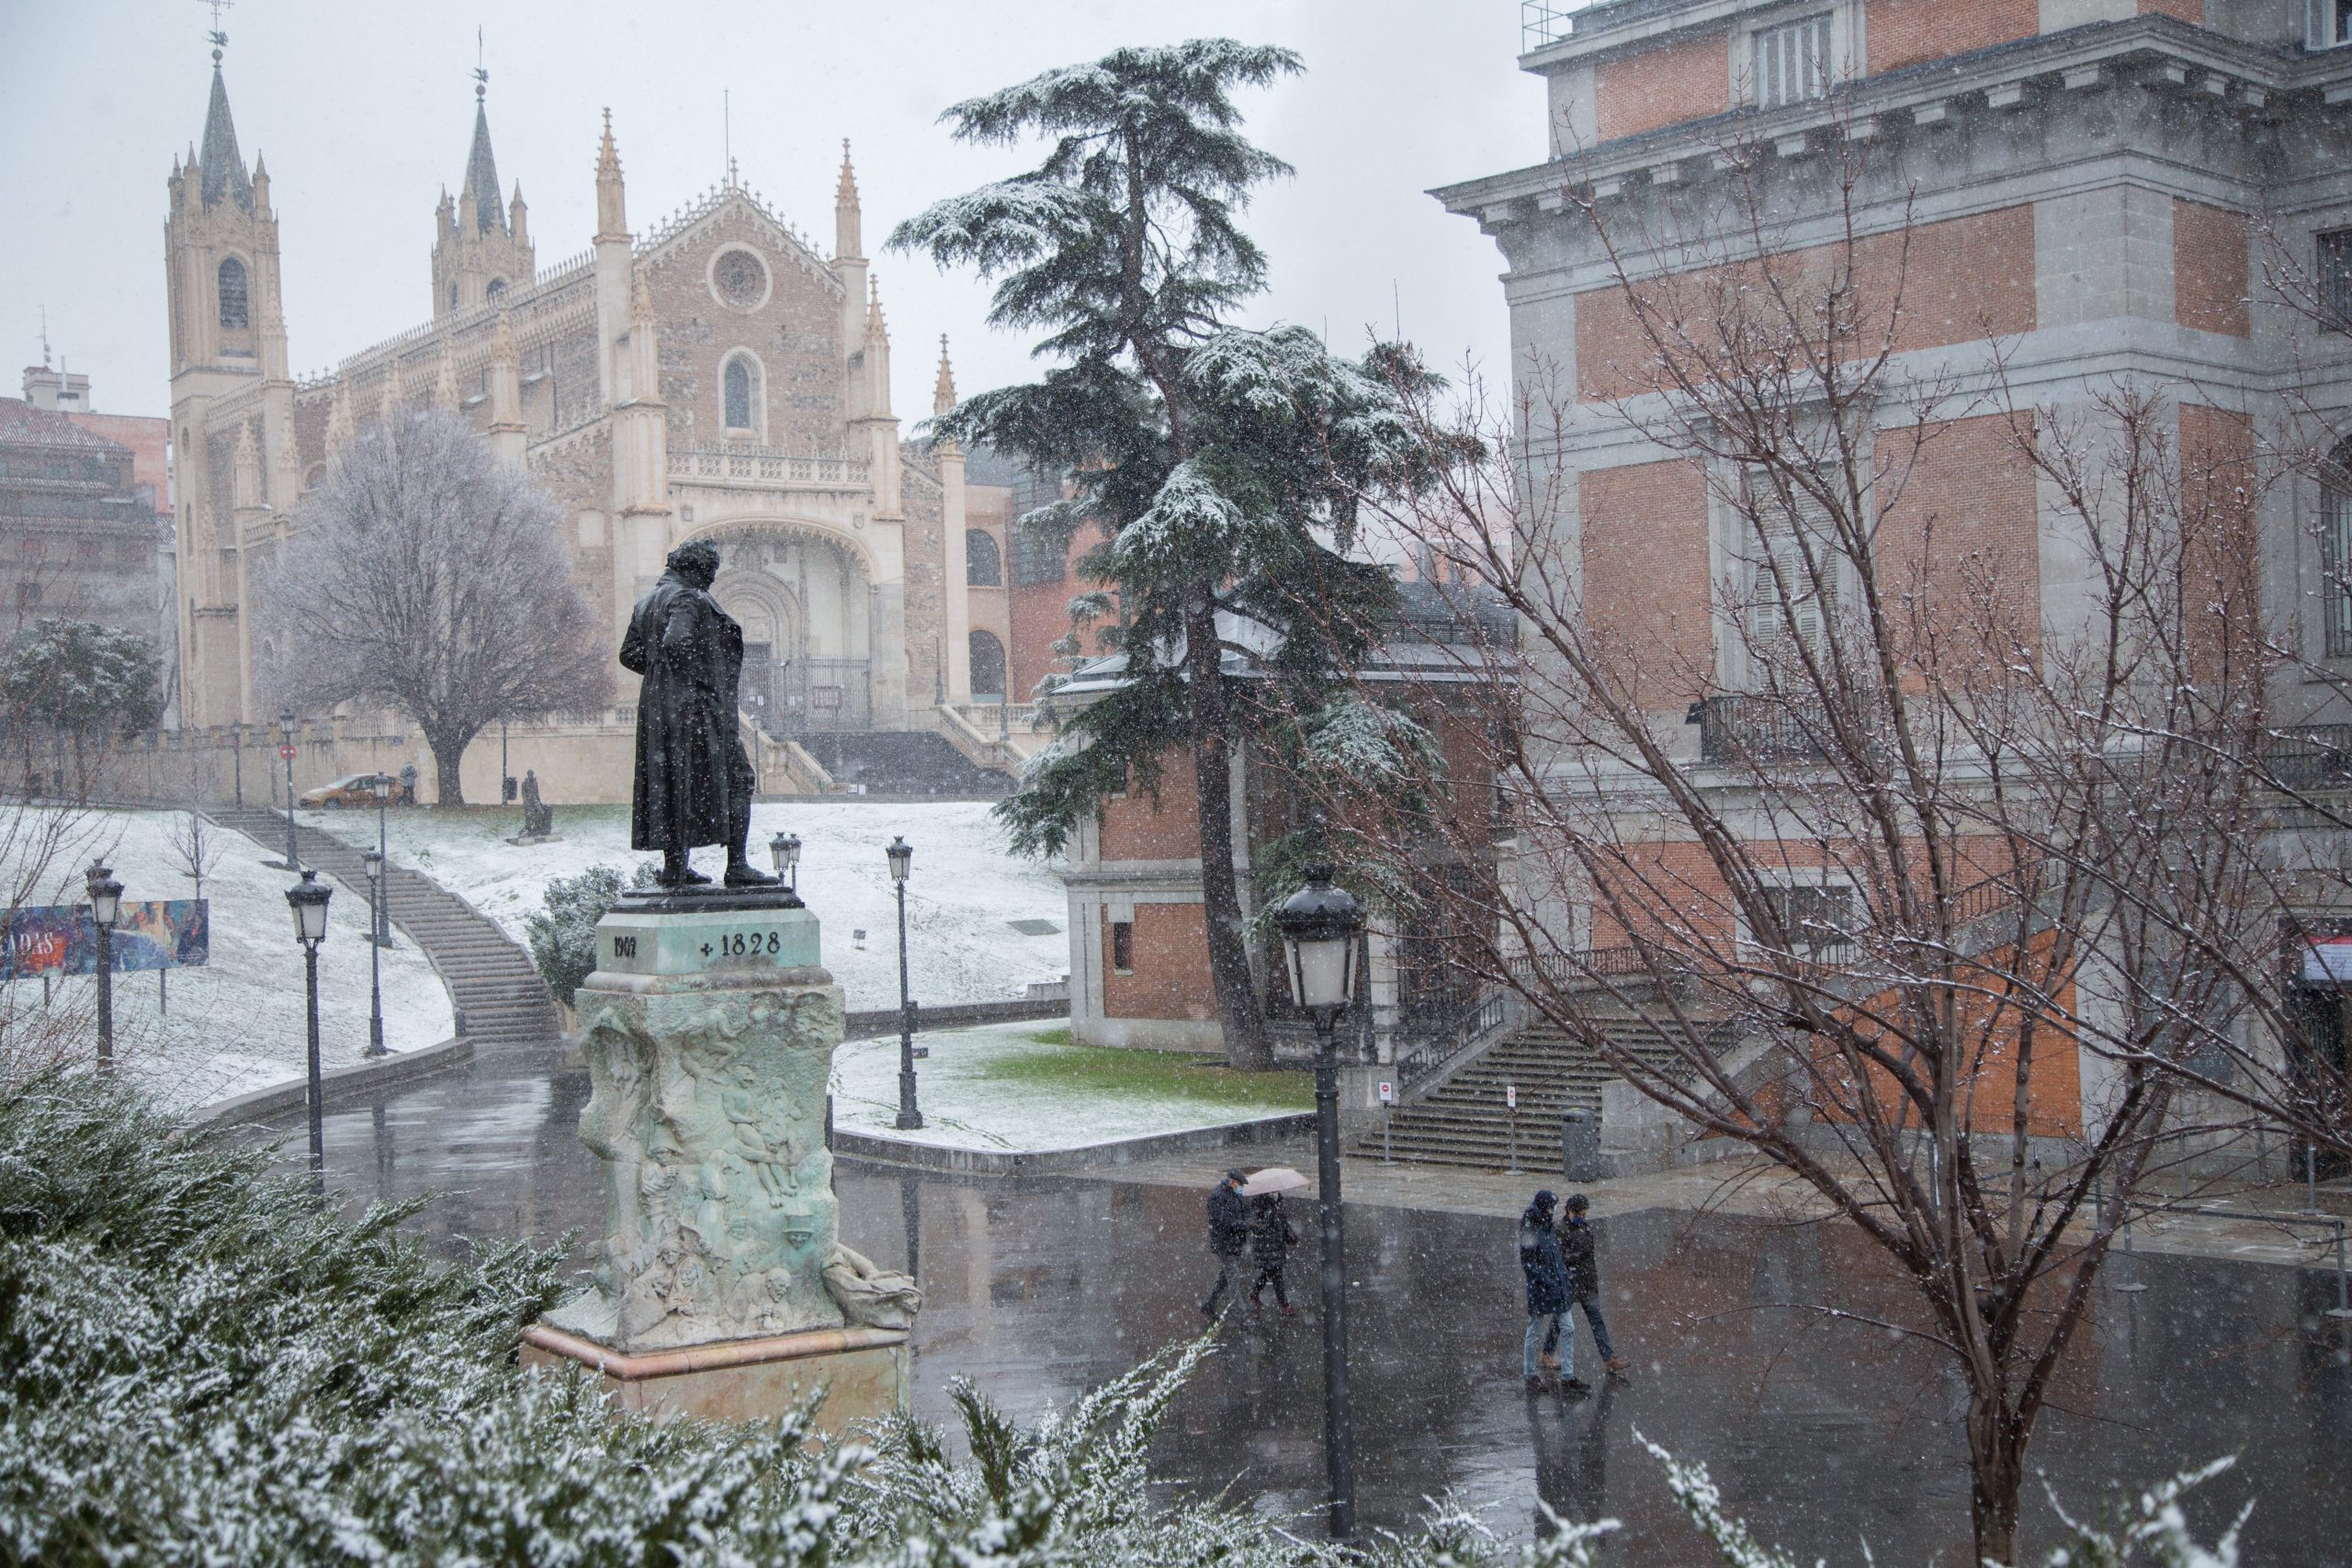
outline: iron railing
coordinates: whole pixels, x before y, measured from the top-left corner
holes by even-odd
[[[1802,761],[1825,760],[1826,719],[1819,712],[1806,712],[1787,697],[1725,694],[1708,697],[1690,705],[1685,721],[1699,725],[1701,761],[1712,763],[1734,761]]]
[[[1554,0],[1521,0],[1522,51],[1529,52],[1571,37],[1574,31],[1574,12],[1577,7]]]
[[[2263,748],[2262,765],[2266,775],[2279,787],[2290,790],[2352,787],[2352,724],[2327,724],[2283,728],[2269,732]]]
[[[1450,1023],[1397,1057],[1393,1064],[1394,1077],[1399,1094],[1414,1084],[1424,1080],[1502,1026],[1508,1017],[1505,993],[1495,991],[1462,1010]]]

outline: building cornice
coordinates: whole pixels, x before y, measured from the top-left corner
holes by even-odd
[[[2036,107],[2052,95],[2126,89],[2178,94],[2245,116],[2278,122],[2311,104],[2282,101],[2307,96],[2327,106],[2352,101],[2352,49],[2306,55],[2248,44],[2158,14],[2030,38],[1849,83],[1825,97],[1764,110],[1745,107],[1595,144],[1527,167],[1434,188],[1428,192],[1453,212],[1474,218],[1487,233],[1565,209],[1572,188],[1605,201],[1638,186],[1695,185],[1723,171],[1717,166],[1744,154],[1800,158],[1839,143],[1941,125],[1963,116],[2005,113]]]

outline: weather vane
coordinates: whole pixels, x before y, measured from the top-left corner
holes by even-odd
[[[227,36],[220,27],[221,12],[233,6],[234,0],[199,0],[199,3],[207,5],[212,13],[212,28],[208,36],[213,46],[213,57],[216,63],[220,61],[227,40]]]
[[[478,24],[477,32],[477,67],[475,73],[478,100],[485,96],[488,75],[484,63],[483,46],[483,30]]]

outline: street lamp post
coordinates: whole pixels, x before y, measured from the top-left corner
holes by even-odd
[[[924,1124],[917,1104],[917,1084],[912,1046],[913,1008],[910,994],[905,904],[906,886],[912,852],[902,837],[896,837],[886,852],[896,891],[901,1002],[900,1007],[901,1059],[899,1076],[899,1106],[894,1125],[900,1130],[921,1129]]]
[[[290,710],[284,710],[279,716],[281,738],[280,750],[286,781],[286,805],[288,844],[286,862],[288,871],[300,871],[300,865],[297,847],[294,790],[295,716]]]
[[[244,805],[243,795],[242,761],[243,722],[232,722],[235,806],[241,812]]]
[[[771,839],[770,847],[776,874],[781,878],[788,878],[790,892],[797,897],[797,868],[801,852],[801,841],[797,835],[779,832]]]
[[[1332,886],[1329,866],[1310,869],[1307,883],[1275,912],[1274,922],[1283,939],[1293,1000],[1314,1019],[1317,1037],[1316,1080],[1319,1203],[1322,1235],[1321,1283],[1326,1391],[1325,1414],[1329,1532],[1336,1540],[1350,1538],[1355,1526],[1345,1322],[1345,1276],[1339,1143],[1335,1022],[1353,996],[1362,908],[1345,890]]]
[[[371,1001],[369,1043],[365,1054],[371,1057],[385,1055],[380,986],[380,953],[383,945],[381,892],[385,857],[379,850],[371,849],[363,852],[362,859],[368,876],[371,905]]]
[[[323,1194],[323,1139],[321,1070],[321,1036],[318,989],[317,951],[327,933],[331,887],[317,881],[315,869],[304,868],[299,882],[286,892],[305,955],[308,1011],[307,1102],[310,1143],[310,1164],[315,1190]]]
[[[94,861],[86,873],[85,881],[93,923],[96,931],[98,1018],[97,1064],[101,1072],[111,1072],[113,1066],[112,974],[114,967],[111,934],[119,920],[123,887],[102,861]]]
[[[389,934],[389,878],[379,874],[388,863],[387,808],[395,782],[390,774],[379,770],[373,777],[372,788],[379,808],[379,843],[376,850],[377,866],[371,872],[371,904],[375,905],[372,925],[373,938],[378,948],[390,945]]]

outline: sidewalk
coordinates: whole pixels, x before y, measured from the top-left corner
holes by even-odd
[[[1517,1217],[1537,1188],[1587,1192],[1598,1215],[1619,1216],[1647,1211],[1724,1213],[1793,1224],[1835,1221],[1834,1208],[1813,1189],[1758,1156],[1747,1156],[1658,1173],[1577,1184],[1548,1171],[1488,1172],[1347,1156],[1341,1159],[1341,1186],[1347,1203],[1502,1218]],[[2333,1270],[2336,1260],[2331,1214],[2312,1224],[2301,1186],[2199,1193],[2179,1212],[2154,1215],[2132,1225],[2132,1247],[2139,1252]],[[1067,1173],[1076,1178],[1208,1190],[1237,1160],[1205,1150],[1125,1165],[1078,1168]],[[1285,1163],[1313,1177],[1317,1152],[1312,1139],[1294,1139],[1249,1149],[1244,1168]],[[2279,1213],[2279,1222],[2205,1216],[2187,1212],[2200,1206]],[[2120,1245],[2106,1264],[2111,1271],[2124,1267]]]

